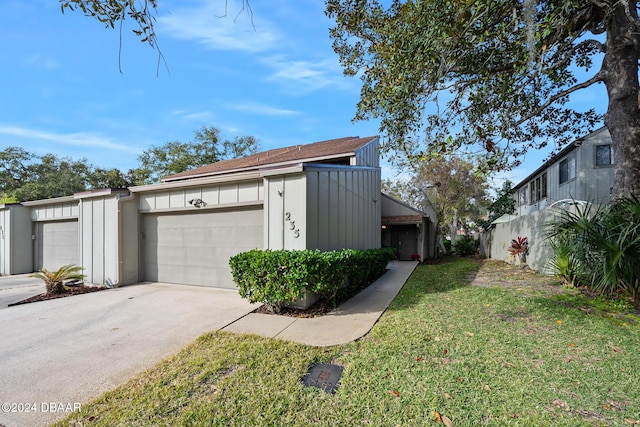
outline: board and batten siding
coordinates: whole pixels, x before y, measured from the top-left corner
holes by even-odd
[[[79,263],[84,269],[85,281],[99,285],[106,284],[116,286],[138,282],[138,250],[137,239],[139,226],[135,199],[124,202],[119,201],[126,193],[112,193],[101,196],[92,196],[81,198],[79,206],[80,231]],[[123,272],[119,272],[119,268],[123,268]],[[123,279],[121,283],[120,275]]]
[[[308,249],[337,250],[345,248],[364,249],[380,247],[381,241],[380,220],[381,216],[380,169],[370,167],[341,167],[312,165],[305,167],[306,185],[307,220],[306,241]]]
[[[36,205],[31,207],[31,215],[33,221],[43,221],[62,220],[77,219],[79,215],[79,203],[75,200],[73,201],[60,203]],[[28,206],[28,202],[24,204]]]
[[[306,185],[306,176],[302,173],[297,174],[277,175],[265,177],[264,184],[265,189],[264,230],[264,241],[267,249],[279,249],[300,250],[307,249],[307,205],[305,201],[307,196]]]
[[[378,145],[378,139],[375,140],[361,147],[355,151],[355,155],[352,159],[352,166],[360,166],[379,167],[379,159],[380,155]]]
[[[170,189],[145,192],[139,194],[139,210],[143,212],[164,211],[187,209],[194,209],[188,202],[194,199],[201,199],[205,204],[204,208],[222,207],[262,202],[264,198],[264,191],[262,179],[258,180],[253,180]]]
[[[32,254],[31,221],[28,208],[18,204],[14,205],[0,205],[0,275],[21,274],[33,272]]]

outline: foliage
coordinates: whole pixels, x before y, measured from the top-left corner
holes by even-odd
[[[0,195],[0,204],[5,204],[18,203],[19,201],[18,199],[12,196],[8,196],[7,194],[4,194]]]
[[[455,253],[458,255],[463,257],[472,256],[476,254],[478,250],[479,246],[479,240],[475,239],[472,236],[466,235],[462,236],[458,236],[455,247]]]
[[[488,218],[485,220],[481,218],[478,222],[483,229],[488,230],[492,222],[504,215],[513,214],[516,210],[516,200],[513,196],[514,192],[513,188],[513,184],[510,180],[506,180],[497,192],[495,201],[490,205]]]
[[[72,281],[82,281],[87,276],[80,272],[85,268],[71,264],[69,265],[65,265],[54,271],[48,271],[47,269],[43,268],[38,272],[31,274],[31,277],[42,279],[46,286],[46,295],[52,295],[61,294],[66,291],[65,282]]]
[[[316,293],[334,302],[339,292],[348,292],[365,287],[371,280],[384,272],[387,264],[393,258],[394,250],[390,248],[378,249],[360,250],[346,249],[339,251],[322,252],[317,250],[253,250],[235,255],[229,261],[234,280],[238,286],[240,295],[250,301],[263,303],[277,311],[284,305],[294,302],[304,296],[305,290]]]
[[[612,295],[619,293],[626,295],[635,306],[640,308],[640,269],[637,264],[640,257],[640,200],[634,197],[616,199],[608,205],[592,212],[591,204],[585,207],[575,206],[575,212],[568,210],[563,211],[558,220],[548,223],[546,233],[556,254],[562,259],[563,245],[571,248],[563,250],[571,252],[575,258],[571,268],[575,268],[570,278],[576,278],[571,282],[589,286],[601,293]],[[562,270],[556,270],[559,274],[567,276]]]
[[[139,157],[140,166],[138,173],[145,178],[145,183],[154,183],[166,176],[176,174],[194,168],[210,164],[221,160],[240,157],[256,153],[259,145],[255,137],[251,136],[236,137],[232,140],[222,140],[219,129],[212,126],[208,127],[204,126],[199,130],[195,132],[194,141],[186,143],[175,141],[170,141],[159,147],[152,147],[144,151]]]
[[[497,261],[480,263],[468,257],[433,265],[419,265],[368,335],[347,345],[316,347],[278,339],[221,331],[205,334],[185,349],[86,404],[55,426],[216,426],[233,427],[258,426],[322,427],[379,426],[445,426],[435,421],[433,411],[449,418],[454,426],[630,426],[640,418],[640,372],[636,355],[640,354],[640,324],[605,306],[595,310],[590,300],[576,290],[553,286],[553,279]],[[337,392],[330,396],[317,389],[304,387],[300,380],[314,363],[333,363],[345,367]],[[470,278],[486,281],[487,286],[469,286]],[[341,327],[339,315],[331,324]]]
[[[520,237],[519,235],[516,239],[512,239],[510,246],[508,249],[509,253],[513,256],[520,256],[528,254],[529,250],[528,237]]]
[[[579,111],[566,104],[574,92],[603,82],[609,95],[608,111],[603,121],[611,133],[616,160],[614,192],[640,195],[640,157],[636,153],[640,128],[640,113],[638,109],[638,58],[640,39],[637,1],[531,0],[427,0],[383,2],[376,0],[328,0],[326,14],[336,22],[330,33],[345,74],[362,79],[362,88],[355,119],[379,118],[386,143],[382,148],[418,159],[459,151],[465,147],[483,153],[481,170],[499,170],[517,165],[528,150],[541,148],[553,141],[554,151],[590,131],[604,118],[588,105]]]
[[[559,276],[565,285],[572,286],[576,286],[584,268],[580,265],[580,260],[574,252],[574,246],[571,237],[565,233],[557,236],[549,242],[552,248],[553,254],[549,261],[549,266],[554,273]]]
[[[467,231],[473,230],[485,211],[488,204],[488,185],[486,175],[475,173],[472,159],[456,156],[442,156],[430,162],[417,162],[410,165],[410,176],[408,180],[387,180],[382,182],[382,188],[390,194],[420,209],[424,209],[427,203],[432,203],[436,211],[438,222],[438,232],[443,235],[450,234],[453,241],[456,231],[461,227]]]

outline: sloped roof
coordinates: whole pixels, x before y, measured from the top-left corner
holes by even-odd
[[[191,178],[238,171],[257,169],[266,165],[270,165],[301,161],[328,160],[352,155],[360,148],[379,137],[373,136],[362,138],[354,136],[336,139],[275,149],[236,159],[224,160],[163,178],[163,182],[176,181]]]

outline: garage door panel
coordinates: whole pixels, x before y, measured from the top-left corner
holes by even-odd
[[[37,256],[37,270],[44,268],[51,270],[56,270],[65,264],[78,264],[78,244],[79,240],[78,227],[78,221],[67,221],[43,222],[37,224],[37,240],[36,244]]]
[[[228,263],[230,257],[240,252],[263,247],[263,212],[260,208],[251,210],[197,213],[152,214],[144,216],[145,252],[145,280],[229,288],[235,288]]]

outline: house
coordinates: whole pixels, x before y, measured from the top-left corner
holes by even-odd
[[[614,158],[610,135],[607,128],[603,127],[568,145],[514,187],[514,194],[516,198],[516,215],[527,215],[533,212],[544,209],[556,202],[566,200],[586,201],[597,204],[607,203],[610,199],[611,191],[613,184],[613,170]]]
[[[161,183],[121,189],[106,189],[78,193],[68,197],[0,206],[0,224],[10,237],[0,253],[0,265],[11,264],[16,267],[0,270],[0,274],[27,273],[44,267],[51,270],[71,262],[84,267],[87,282],[119,286],[144,281],[154,281],[235,289],[228,263],[230,256],[251,249],[307,249],[332,250],[346,248],[364,249],[380,247],[382,243],[382,217],[388,230],[411,226],[414,234],[411,252],[424,256],[433,252],[427,238],[434,229],[431,216],[414,211],[380,192],[379,137],[363,137],[349,137],[270,150],[238,159],[225,160],[164,178]],[[388,218],[403,217],[399,223]]]
[[[613,182],[613,166],[615,162],[610,134],[607,129],[603,127],[569,144],[514,187],[514,196],[516,200],[516,212],[511,215],[506,215],[494,221],[486,246],[490,247],[488,254],[491,258],[510,261],[508,250],[511,240],[519,236],[528,237],[529,245],[528,266],[539,271],[546,271],[547,261],[552,254],[551,248],[546,244],[544,236],[544,223],[554,219],[558,211],[552,207],[565,208],[576,203],[583,204],[589,203],[597,205],[606,203],[610,201]]]
[[[382,193],[382,216],[381,220],[382,236],[382,247],[395,247],[398,260],[413,260],[417,254],[421,260],[434,257],[437,228],[437,217],[435,209],[427,199],[425,208],[426,212],[416,209],[401,201],[385,193]]]

